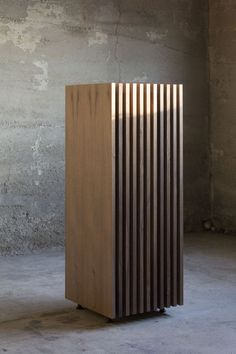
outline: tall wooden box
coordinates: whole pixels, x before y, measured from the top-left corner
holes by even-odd
[[[183,85],[120,83],[80,85],[66,87],[66,297],[71,300],[112,319],[150,311],[183,304],[183,142]]]

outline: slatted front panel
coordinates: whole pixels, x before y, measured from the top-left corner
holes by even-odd
[[[182,174],[183,164],[183,149],[182,145],[183,133],[183,92],[182,85],[134,84],[112,84],[113,124],[113,188],[115,196],[113,206],[114,214],[116,285],[116,316],[121,317],[139,313],[154,311],[158,308],[173,306],[183,303],[183,259],[182,248],[183,226],[183,178]]]

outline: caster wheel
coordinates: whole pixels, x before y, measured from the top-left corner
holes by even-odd
[[[84,309],[79,303],[76,308],[78,310],[83,310]]]
[[[160,314],[162,314],[166,312],[165,308],[161,308],[159,311]]]
[[[114,321],[112,319],[108,318],[107,321],[107,323],[113,323]]]

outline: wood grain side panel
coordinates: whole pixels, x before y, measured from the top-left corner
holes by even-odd
[[[112,223],[112,155],[111,84],[102,84],[100,85],[84,85],[67,87],[66,120],[66,228],[66,294],[67,298],[79,303],[83,306],[111,318],[115,317],[114,308],[114,281]]]
[[[75,266],[71,261],[71,256],[74,260],[76,256],[76,248],[73,247],[74,242],[76,242],[76,237],[74,241],[73,235],[76,233],[76,226],[74,222],[77,216],[76,210],[73,206],[74,200],[71,199],[71,195],[76,181],[76,177],[73,171],[76,164],[76,157],[73,152],[73,148],[76,144],[76,140],[73,133],[74,126],[77,124],[77,119],[73,118],[77,116],[76,91],[71,87],[65,89],[65,102],[66,100],[65,113],[66,118],[65,125],[65,154],[66,158],[65,175],[65,196],[66,194],[65,203],[65,232],[66,236],[65,241],[65,256],[66,260],[65,265],[66,276],[65,293],[66,298],[69,298],[77,302],[78,296],[78,292],[76,271]]]

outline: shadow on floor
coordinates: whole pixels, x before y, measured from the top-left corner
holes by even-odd
[[[5,320],[0,322],[0,331],[12,330],[16,329],[37,332],[41,329],[56,330],[68,331],[75,330],[92,330],[112,326],[122,326],[126,324],[128,325],[140,321],[144,322],[152,319],[157,321],[166,319],[172,316],[168,313],[168,309],[165,313],[156,312],[128,317],[118,320],[111,321],[107,318],[86,309],[79,310],[66,308],[58,310],[40,313],[36,312],[35,314],[31,312],[29,316],[24,316],[20,318],[16,319]]]

